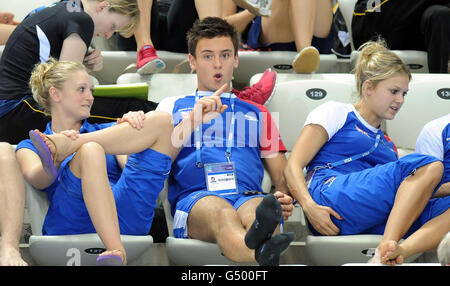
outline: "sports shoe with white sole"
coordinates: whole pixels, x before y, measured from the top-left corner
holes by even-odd
[[[140,49],[137,55],[137,69],[138,67],[137,73],[141,74],[141,75],[157,73],[165,69],[166,66],[164,62],[157,56],[156,51],[152,45],[146,45]]]
[[[320,56],[319,51],[314,47],[310,46],[304,48],[297,54],[292,63],[294,71],[297,73],[306,74],[312,73],[318,69],[320,64]]]

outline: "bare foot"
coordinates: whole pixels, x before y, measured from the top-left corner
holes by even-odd
[[[376,248],[379,252],[380,262],[384,264],[390,265],[394,265],[403,263],[404,259],[404,252],[401,246],[395,241],[386,241],[388,242],[383,242]]]
[[[126,266],[127,264],[127,262],[125,250],[120,250],[116,249],[118,250],[109,250],[105,251],[99,255],[99,257],[104,256],[111,256],[111,255],[119,257],[122,261],[122,266]]]
[[[75,144],[72,144],[75,139],[66,134],[62,133],[57,133],[50,135],[44,134],[38,130],[35,130],[39,135],[45,143],[49,149],[51,153],[53,158],[56,158],[56,163],[61,163],[66,158],[70,155],[76,151]]]
[[[28,265],[22,258],[20,254],[20,252],[17,248],[5,246],[1,246],[3,247],[0,247],[0,266],[28,266]]]

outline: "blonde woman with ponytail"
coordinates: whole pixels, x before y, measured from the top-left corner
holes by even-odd
[[[318,235],[382,234],[383,238],[372,261],[391,265],[401,263],[408,257],[416,253],[436,248],[443,236],[449,231],[450,211],[450,197],[432,199],[443,173],[442,163],[435,157],[425,155],[411,154],[399,159],[395,146],[380,129],[383,120],[394,120],[395,116],[400,110],[405,100],[411,75],[407,67],[400,58],[390,51],[382,40],[366,43],[361,49],[361,54],[356,65],[355,76],[359,100],[355,105],[330,101],[319,106],[308,115],[302,131],[289,158],[284,174],[291,194],[301,205],[308,219],[311,231]],[[302,174],[305,167],[307,171],[306,179]],[[400,238],[407,238],[400,244]]]
[[[172,160],[176,157],[185,138],[190,138],[195,118],[201,120],[201,116],[194,117],[195,110],[174,128],[171,115],[165,112],[129,112],[115,123],[91,124],[87,122],[94,99],[92,95],[93,83],[82,63],[51,60],[37,65],[31,75],[30,85],[34,98],[51,117],[44,133],[35,130],[30,132],[30,138],[20,142],[16,149],[16,156],[25,179],[36,188],[46,192],[50,202],[49,208],[42,229],[43,235],[57,235],[87,233],[98,233],[107,251],[101,254],[97,260],[100,265],[127,265],[126,254],[120,238],[120,234],[136,235],[147,235],[151,227],[157,198],[169,173]],[[218,95],[198,102],[198,112],[206,116],[210,111],[216,112],[210,119],[227,107],[221,105]],[[181,141],[178,146],[173,140]]]

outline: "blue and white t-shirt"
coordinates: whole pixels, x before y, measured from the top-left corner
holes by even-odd
[[[233,112],[235,119],[234,133],[230,159],[235,165],[238,191],[261,190],[261,182],[264,175],[261,158],[280,151],[287,151],[282,142],[277,128],[268,110],[263,106],[249,101],[241,100],[231,93],[223,93],[221,97],[222,103],[229,106],[223,113],[207,124],[202,124],[201,137],[201,160],[203,164],[228,162],[225,154]],[[190,139],[186,141],[177,157],[173,163],[169,180],[169,192],[168,197],[173,209],[178,201],[190,193],[206,189],[204,169],[197,166],[197,154],[195,138],[195,132],[193,132]],[[189,95],[166,98],[158,105],[157,111],[164,111],[172,114],[175,127],[192,110],[195,104],[195,93]],[[198,91],[198,97],[211,96],[214,92]],[[231,96],[234,100],[234,108],[232,111]]]
[[[415,151],[422,154],[431,155],[437,158],[443,162],[444,166],[444,173],[442,183],[450,182],[450,112],[449,114],[431,121],[425,125],[418,137],[415,148]]]
[[[369,155],[332,168],[325,168],[315,171],[314,180],[323,179],[331,176],[350,173],[364,170],[375,166],[379,164],[384,164],[398,159],[398,157],[395,145],[385,136],[381,130],[372,126],[364,120],[352,104],[347,104],[338,102],[330,101],[319,106],[310,112],[305,122],[305,126],[309,124],[317,124],[323,127],[328,134],[328,140],[307,166],[307,172],[314,170],[317,167],[323,166],[363,154],[375,146],[377,134],[380,136],[380,141],[377,147]]]

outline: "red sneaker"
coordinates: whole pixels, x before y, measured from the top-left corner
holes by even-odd
[[[277,73],[271,69],[267,69],[263,74],[259,81],[250,87],[244,87],[241,91],[233,90],[233,94],[234,93],[241,99],[250,100],[259,104],[263,105],[271,100],[274,93],[276,81]]]
[[[138,67],[137,73],[142,74],[140,75],[147,74],[152,74],[157,73],[165,69],[165,63],[157,56],[156,51],[154,47],[150,45],[144,45],[139,51],[137,55],[137,69]]]

